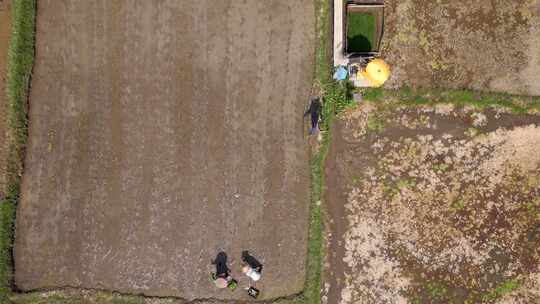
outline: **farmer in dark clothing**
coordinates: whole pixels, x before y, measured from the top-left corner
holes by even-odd
[[[251,280],[255,282],[259,281],[261,277],[261,274],[263,266],[260,262],[247,251],[242,251],[242,260],[244,264],[242,268],[242,272]],[[247,290],[249,296],[256,299],[261,291],[250,284],[250,286]]]
[[[311,135],[315,134],[318,130],[318,125],[319,119],[321,112],[322,106],[320,102],[320,98],[319,97],[315,97],[311,99],[311,101],[309,109],[305,112],[304,117],[305,117],[309,114],[311,114],[311,127],[309,133]]]
[[[216,270],[214,282],[217,288],[226,288],[230,279],[229,271],[230,271],[227,265],[227,256],[225,252],[219,252],[216,258],[213,262],[214,265],[216,265]]]
[[[250,255],[248,251],[243,251],[242,254],[242,261],[246,263],[248,265],[253,269],[259,273],[263,272],[262,271],[263,266],[256,258],[251,255]]]

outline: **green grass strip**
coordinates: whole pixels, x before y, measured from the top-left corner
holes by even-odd
[[[28,93],[30,78],[34,60],[34,37],[36,4],[35,0],[12,0],[11,9],[11,19],[12,25],[7,63],[7,81],[6,85],[7,101],[7,168],[6,175],[7,179],[6,192],[6,198],[0,204],[0,302],[7,302],[10,293],[11,282],[13,275],[12,259],[13,227],[16,207],[19,197],[25,147],[27,139],[27,125]]]
[[[371,52],[373,48],[375,32],[375,17],[372,13],[367,13],[349,12],[347,15],[347,52],[350,53]]]
[[[322,246],[322,222],[321,209],[323,177],[323,165],[329,140],[325,140],[316,154],[312,155],[310,166],[311,172],[311,198],[309,222],[308,255],[308,260],[305,289],[302,295],[292,302],[300,304],[316,304],[320,303],[320,294],[321,278],[323,255]],[[329,13],[330,10],[328,1],[322,0],[314,0],[317,17],[317,36],[318,34],[315,64],[315,85],[323,89],[330,75],[330,69],[328,49],[329,45],[328,35],[330,18]]]
[[[12,271],[13,269],[11,264],[12,250],[13,224],[15,213],[15,205],[9,201],[5,201],[0,204],[0,277],[1,281],[0,288],[0,303],[7,303],[9,295],[11,291],[10,280],[12,276]]]
[[[8,106],[7,108],[9,143],[8,168],[8,195],[14,198],[18,198],[20,181],[22,170],[24,154],[28,131],[27,126],[28,92],[31,73],[34,61],[34,37],[36,4],[35,0],[12,0],[12,30],[8,55],[7,87],[6,85]]]
[[[350,87],[346,82],[338,83],[332,80],[332,62],[328,52],[331,41],[328,35],[330,27],[330,2],[323,0],[315,0],[315,6],[317,14],[317,24],[318,42],[316,54],[315,85],[320,88],[323,98],[322,120],[319,127],[326,132],[322,132],[322,140],[318,151],[312,157],[310,166],[311,172],[311,198],[309,234],[307,279],[303,295],[293,302],[299,304],[319,304],[321,297],[321,280],[323,260],[323,222],[324,176],[324,166],[331,142],[331,129],[332,123],[337,115],[351,104]]]
[[[533,112],[540,112],[540,97],[514,95],[503,93],[484,92],[471,90],[441,89],[434,88],[426,89],[413,89],[408,87],[404,87],[399,89],[394,90],[379,88],[364,89],[364,99],[371,101],[395,101],[401,104],[413,106],[418,105],[432,105],[445,103],[449,103],[461,106],[472,106],[479,109],[483,109],[487,107],[502,107],[510,109],[513,112],[519,114]]]
[[[486,301],[493,301],[503,297],[503,296],[512,292],[520,287],[520,283],[517,279],[514,279],[504,282],[483,296],[482,299]]]

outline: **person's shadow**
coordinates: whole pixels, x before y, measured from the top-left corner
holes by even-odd
[[[256,258],[251,255],[250,255],[248,251],[243,251],[242,254],[242,260],[246,263],[253,269],[259,273],[263,272],[262,271],[263,266]]]
[[[348,43],[347,48],[349,53],[370,52],[372,51],[372,47],[371,43],[368,38],[362,35],[356,35],[356,36],[348,38]]]

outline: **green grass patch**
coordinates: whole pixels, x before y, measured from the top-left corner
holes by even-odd
[[[7,302],[11,289],[10,283],[13,269],[11,264],[13,231],[13,225],[15,213],[15,205],[8,201],[3,201],[0,206],[0,277],[1,281],[0,290],[0,303]]]
[[[324,173],[324,163],[329,149],[330,137],[328,133],[323,134],[323,140],[319,150],[316,154],[312,156],[311,165],[311,199],[308,256],[307,279],[303,296],[294,303],[316,304],[320,303],[320,295],[321,279],[323,256],[323,239],[322,212],[321,208],[323,197]]]
[[[371,113],[369,117],[368,118],[366,127],[368,131],[376,133],[378,133],[382,132],[385,128],[385,124],[384,117],[378,113]]]
[[[466,204],[465,200],[461,199],[458,199],[453,202],[452,203],[450,207],[451,207],[451,210],[455,211],[453,212],[458,212],[462,211],[466,208]]]
[[[435,300],[438,299],[444,299],[446,298],[448,294],[448,290],[445,285],[437,282],[430,282],[426,284],[425,288],[430,298]]]
[[[449,168],[449,165],[444,163],[439,164],[433,165],[432,169],[436,172],[438,173],[442,173],[446,172]]]
[[[368,13],[348,12],[347,17],[347,53],[355,53],[370,52],[373,50],[376,24],[375,15]]]
[[[528,216],[539,221],[540,221],[540,197],[536,198],[533,201],[529,202],[525,205]]]
[[[8,196],[14,198],[18,198],[20,181],[22,174],[23,160],[27,137],[27,123],[28,93],[30,78],[34,60],[34,38],[35,16],[36,5],[35,0],[13,0],[11,13],[12,25],[10,44],[8,52],[7,73],[7,83],[6,87],[7,95],[7,114],[8,138],[9,142],[8,149],[8,166],[7,170],[8,178]]]
[[[412,188],[416,186],[416,182],[414,179],[410,179],[404,178],[403,179],[399,179],[396,184],[397,188],[397,189],[401,190],[403,189]]]
[[[384,97],[384,93],[385,93],[382,88],[372,88],[368,89],[365,89],[363,93],[363,97],[365,100],[374,101],[378,101],[383,99]]]
[[[482,296],[483,301],[493,301],[500,298],[509,293],[510,293],[518,288],[519,288],[520,284],[517,280],[513,279],[505,282],[501,284],[492,290],[488,293]]]
[[[407,87],[394,90],[379,88],[368,88],[363,90],[363,95],[365,100],[377,102],[378,101],[395,101],[397,104],[410,106],[421,105],[432,105],[446,103],[450,103],[459,106],[472,106],[479,109],[483,109],[487,107],[502,107],[510,109],[514,113],[519,114],[531,112],[540,112],[540,97],[525,96],[469,90],[437,89],[438,88],[428,89],[414,89]]]
[[[335,116],[347,109],[355,104],[353,100],[352,93],[353,88],[351,83],[347,81],[343,81],[337,82],[331,79],[327,79],[322,86],[324,90],[323,96],[324,102],[322,113],[322,122],[320,123],[321,129],[326,130],[330,130],[330,126],[331,122]]]
[[[433,281],[429,281],[424,283],[420,286],[419,294],[411,298],[411,303],[415,304],[428,303],[456,303],[452,300],[452,296],[447,286],[442,282]]]
[[[471,127],[472,128],[468,128],[464,133],[466,135],[470,137],[475,137],[481,134],[481,130],[477,128]]]
[[[27,135],[27,106],[29,82],[34,60],[34,36],[36,4],[35,0],[13,0],[11,8],[11,19],[12,25],[7,63],[7,80],[6,84],[7,102],[7,146],[6,197],[0,207],[0,301],[6,302],[9,296],[13,274],[12,258],[13,228],[16,206],[19,199],[20,186]]]

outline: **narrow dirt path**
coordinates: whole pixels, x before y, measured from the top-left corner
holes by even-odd
[[[326,246],[327,250],[326,263],[332,266],[324,272],[323,289],[323,299],[326,299],[323,304],[336,304],[341,302],[341,292],[344,287],[344,277],[346,265],[343,261],[345,253],[344,235],[347,229],[346,212],[344,203],[346,200],[346,192],[345,185],[338,182],[337,176],[342,176],[344,168],[340,167],[336,160],[343,154],[345,143],[341,135],[341,125],[339,119],[332,125],[332,134],[334,134],[325,165],[326,187],[331,190],[325,192],[325,196],[326,208],[328,213],[327,242]]]
[[[235,262],[232,266],[235,275],[239,277],[241,250],[251,250],[265,265],[263,279],[256,286],[263,291],[262,298],[280,297],[299,292],[304,284],[309,193],[308,156],[304,138],[302,114],[310,93],[314,59],[314,10],[312,1],[234,1],[69,1],[43,0],[38,3],[36,64],[31,93],[30,136],[22,200],[18,210],[15,252],[17,286],[24,290],[68,286],[103,289],[159,296],[175,296],[187,299],[243,299],[247,295],[240,289],[234,293],[216,290],[209,279],[210,261],[219,250],[225,250]]]

